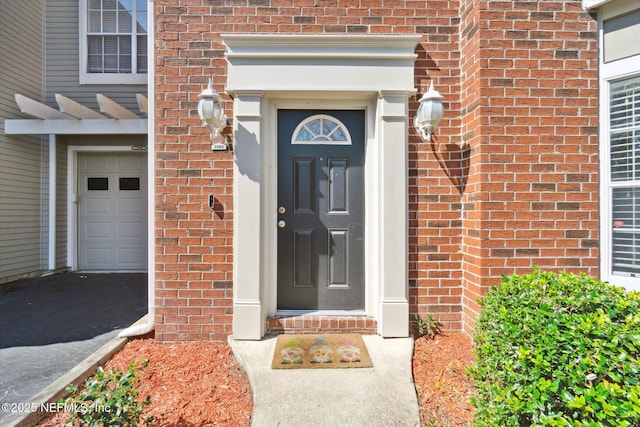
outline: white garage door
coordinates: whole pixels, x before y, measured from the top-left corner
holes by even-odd
[[[138,271],[147,269],[147,153],[78,153],[78,269],[86,271]]]

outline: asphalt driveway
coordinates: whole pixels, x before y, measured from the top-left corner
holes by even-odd
[[[117,335],[120,330],[132,324],[147,312],[147,273],[113,273],[107,274],[85,273],[66,273],[22,280],[0,285],[0,404],[29,402],[29,400]],[[0,410],[0,423],[10,413]]]

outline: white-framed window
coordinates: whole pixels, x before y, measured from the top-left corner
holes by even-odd
[[[640,75],[609,82],[609,136],[608,134],[610,172],[608,177],[611,215],[611,260],[610,273],[614,275],[640,278]]]
[[[300,122],[294,131],[291,142],[292,144],[335,145],[351,145],[351,137],[349,131],[341,121],[334,117],[320,114],[311,116]]]
[[[80,0],[80,84],[147,84],[147,4],[147,0]]]
[[[631,289],[640,290],[640,55],[630,49],[622,52],[618,43],[612,43],[620,33],[624,35],[628,26],[636,27],[638,14],[633,9],[633,3],[623,1],[610,3],[599,11],[600,55],[600,118],[599,122],[600,160],[600,248],[601,279]]]

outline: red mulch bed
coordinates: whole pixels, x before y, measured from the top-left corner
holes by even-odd
[[[140,373],[141,380],[137,388],[140,398],[151,397],[151,405],[146,409],[142,417],[155,416],[151,426],[249,426],[253,407],[251,389],[246,375],[233,356],[228,344],[216,342],[172,344],[157,344],[149,337],[132,340],[104,366],[106,371],[112,368],[125,370],[132,361],[150,360],[148,367]],[[474,392],[473,383],[464,373],[464,368],[474,362],[470,337],[461,334],[437,335],[434,340],[423,337],[415,340],[413,367],[414,378],[419,398],[422,426],[469,426],[473,417],[473,409],[469,401]],[[46,420],[42,426],[57,426],[64,423],[67,414],[59,413]]]
[[[143,413],[143,419],[152,415],[154,419],[150,426],[223,426],[236,427],[249,425],[253,406],[250,384],[244,371],[236,361],[229,346],[225,343],[217,342],[190,342],[178,344],[156,344],[152,338],[130,340],[121,351],[105,364],[106,371],[112,368],[126,370],[132,361],[150,360],[148,366],[139,374],[141,379],[137,388],[140,398],[151,397],[151,403]],[[59,413],[47,420],[44,426],[55,426],[63,424],[67,414]]]
[[[434,339],[423,337],[416,339],[414,345],[413,368],[414,380],[420,404],[420,415],[423,426],[469,426],[473,419],[474,410],[469,400],[475,393],[472,379],[465,374],[465,368],[475,363],[471,338],[463,334],[436,335]]]

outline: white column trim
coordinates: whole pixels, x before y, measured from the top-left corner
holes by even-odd
[[[378,321],[378,333],[384,337],[406,337],[409,333],[408,268],[408,195],[408,184],[407,180],[408,166],[408,136],[409,132],[408,103],[410,92],[404,91],[380,91],[378,104],[379,116],[379,142],[380,146],[378,215],[380,223],[379,236],[379,278],[381,286],[380,293],[380,311]]]
[[[54,134],[49,135],[49,190],[48,199],[49,203],[48,210],[48,270],[53,272],[56,268],[56,223],[57,217],[56,213],[57,207],[57,156],[56,152],[57,148],[55,133]]]
[[[234,199],[233,280],[234,291],[232,328],[234,340],[256,340],[261,338],[265,331],[265,321],[263,301],[264,266],[262,249],[265,239],[265,229],[263,217],[263,199],[262,195],[264,183],[262,162],[264,149],[262,118],[264,114],[263,95],[258,91],[236,91],[234,102],[234,126],[233,130],[234,152],[234,184],[233,195]]]

